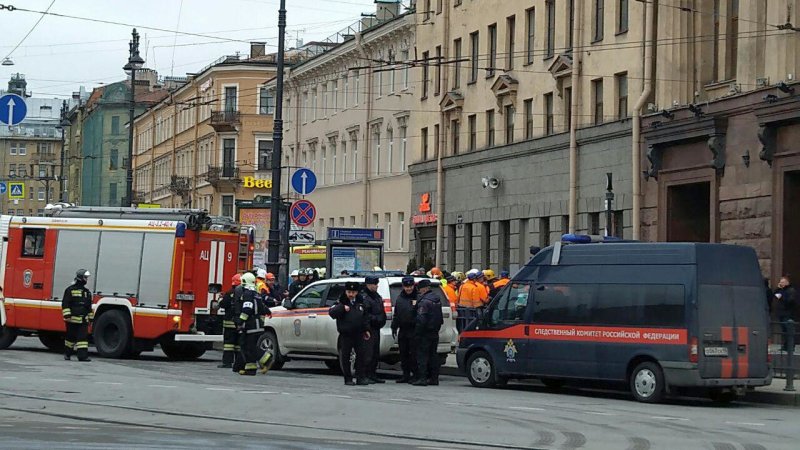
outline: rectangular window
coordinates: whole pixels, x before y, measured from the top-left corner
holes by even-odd
[[[486,110],[486,147],[493,147],[495,144],[495,128],[494,113],[494,109]]]
[[[602,40],[604,36],[604,0],[594,0],[594,19],[593,24],[594,28],[593,35],[593,40],[598,41]]]
[[[588,228],[588,233],[591,235],[600,235],[600,213],[588,213],[588,220],[589,221]]]
[[[429,160],[429,153],[428,132],[428,128],[426,127],[421,129],[421,133],[420,135],[421,141],[422,157],[423,161]]]
[[[489,57],[488,64],[489,66],[486,71],[486,77],[489,78],[494,76],[496,67],[497,59],[497,24],[493,24],[488,26],[488,38],[487,47]]]
[[[27,154],[27,150],[26,145],[25,143],[18,143],[18,155],[23,156]]]
[[[406,239],[405,234],[405,212],[398,212],[399,230],[398,249],[405,249],[405,243]]]
[[[391,128],[387,130],[387,153],[386,157],[387,163],[387,172],[390,176],[393,171],[393,164],[394,152],[393,131]]]
[[[384,224],[385,234],[384,239],[387,246],[387,250],[392,250],[392,224],[391,213],[384,213]]]
[[[614,231],[613,235],[620,238],[624,238],[624,212],[620,210],[621,211],[614,211],[613,216],[613,223]]]
[[[223,195],[221,198],[221,206],[220,215],[224,217],[234,218],[234,195]]]
[[[462,43],[461,38],[454,40],[454,62],[453,89],[460,89],[460,72],[461,68],[462,48]]]
[[[375,127],[373,132],[374,148],[374,160],[373,173],[376,175],[380,175],[381,171],[381,135],[379,127]]]
[[[535,8],[531,8],[526,11],[526,36],[525,61],[526,65],[533,63],[535,48]]]
[[[309,95],[307,91],[303,93],[303,106],[302,117],[303,123],[307,123],[309,114],[308,115],[309,107]]]
[[[572,88],[564,88],[564,121],[566,130],[571,130],[572,116]]]
[[[533,99],[525,99],[524,102],[525,139],[533,139]]]
[[[23,243],[21,257],[43,257],[45,250],[45,229],[29,228],[23,228]],[[18,210],[18,215],[24,215],[23,210]],[[8,211],[13,214],[13,210]]]
[[[430,60],[428,51],[422,53],[422,58],[423,64],[422,71],[423,69],[422,80],[422,99],[427,98],[428,94],[429,76]]]
[[[351,142],[351,148],[353,151],[353,164],[352,168],[353,180],[357,180],[358,160],[358,142],[355,138]]]
[[[317,119],[318,109],[318,91],[316,88],[312,89],[312,106],[311,104],[312,113],[311,120],[313,121]]]
[[[546,52],[545,59],[554,56],[555,42],[555,17],[556,13],[555,8],[555,0],[546,0],[545,4],[546,8],[546,22],[547,26],[546,35]]]
[[[237,87],[229,87],[224,87],[224,112],[232,112],[237,110]]]
[[[272,140],[258,140],[258,170],[272,170],[273,141]]]
[[[516,23],[515,16],[511,16],[507,18],[507,28],[506,51],[507,55],[506,60],[506,70],[513,70],[514,66],[515,52],[515,27]]]
[[[331,164],[332,182],[335,186],[337,179],[337,173],[338,169],[337,160],[337,154],[336,139],[330,139],[329,143],[329,147],[331,151],[331,157],[332,162]]]
[[[617,94],[617,119],[624,119],[628,117],[628,86],[627,73],[615,75],[616,80]]]
[[[342,157],[342,164],[343,180],[346,181],[348,180],[348,167],[347,142],[344,140],[341,141]]]
[[[617,34],[623,33],[628,31],[629,27],[629,0],[618,0],[617,7]]]
[[[436,14],[441,14],[442,10],[442,6],[443,0],[436,0]]]
[[[275,101],[272,92],[265,87],[261,87],[259,94],[259,115],[267,115],[274,114],[274,103]]]
[[[439,124],[435,124],[434,126],[433,147],[433,158],[436,159],[439,157],[440,143],[440,128]]]
[[[112,116],[111,119],[111,134],[116,135],[120,134],[120,117],[118,116]]]
[[[332,80],[332,102],[331,106],[332,108],[332,112],[334,113],[339,110],[338,109],[338,80],[334,80],[333,82]]]
[[[727,55],[726,56],[726,80],[732,80],[736,79],[736,75],[738,59],[738,43],[739,35],[738,31],[739,13],[739,0],[730,0],[727,21],[726,46]]]
[[[545,126],[545,135],[550,135],[554,133],[554,127],[553,104],[553,93],[548,93],[544,95],[544,104]]]
[[[118,197],[118,187],[117,183],[109,183],[109,202],[110,206],[119,206],[120,200]],[[52,190],[50,193],[50,198],[52,198]]]
[[[565,234],[569,233],[569,215],[562,215],[561,218],[561,234]]]
[[[406,89],[409,87],[409,76],[410,64],[408,64],[409,56],[409,50],[404,50],[400,53],[404,63],[403,68],[403,88]]]
[[[39,201],[43,201],[46,199],[45,188],[40,187],[39,189],[38,187],[38,199]]]
[[[514,142],[514,129],[515,123],[514,119],[516,114],[515,109],[512,105],[506,105],[504,109],[505,121],[505,143],[510,144]]]
[[[539,219],[539,246],[542,248],[548,247],[550,244],[550,217],[544,217]]]
[[[110,152],[109,159],[110,163],[109,166],[109,170],[117,170],[118,168],[118,163],[119,153],[118,149],[111,149]]]
[[[400,168],[403,173],[407,170],[407,127],[403,125],[400,129],[400,146],[401,144],[400,153]]]
[[[441,46],[437,46],[435,50],[436,53],[434,91],[434,95],[439,95],[441,91],[441,70],[442,54],[442,50]]]
[[[452,151],[454,155],[458,155],[460,148],[460,122],[457,120],[451,120],[451,137]]]
[[[479,68],[479,55],[480,51],[479,46],[479,32],[476,31],[470,34],[470,41],[471,45],[470,54],[470,83],[473,83],[477,81]]]
[[[396,91],[396,74],[398,69],[397,65],[393,65],[390,70],[389,74],[390,76],[389,89],[389,93],[395,93]]]
[[[350,95],[349,86],[349,78],[347,73],[346,73],[342,76],[344,85],[343,83],[344,88],[342,97],[343,99],[343,109],[346,109],[348,106],[348,96]]]
[[[320,177],[319,177],[321,185],[326,185],[325,181],[327,170],[327,149],[325,145],[321,145],[321,156]]]
[[[235,168],[236,165],[235,160],[235,149],[236,139],[223,139],[223,159],[222,176],[226,178],[230,178],[234,176]]]
[[[423,15],[423,20],[425,21],[430,20],[431,14],[432,13],[431,8],[431,0],[424,0],[424,10],[422,11]]]
[[[360,69],[355,69],[355,84],[353,92],[354,101],[354,105],[358,105],[359,101],[360,91]]]
[[[592,91],[594,107],[593,116],[595,125],[602,124],[604,119],[603,110],[603,78],[592,81]]]
[[[476,123],[477,119],[476,115],[468,115],[468,127],[469,137],[468,150],[472,151],[476,150],[477,146],[477,125]]]
[[[12,142],[10,145],[10,155],[17,155],[17,148],[16,143]]]

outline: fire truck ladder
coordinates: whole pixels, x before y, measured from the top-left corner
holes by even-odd
[[[254,231],[254,228],[250,226],[242,226],[239,232],[239,254],[237,266],[237,272],[242,273],[251,269],[249,266],[249,262],[253,253],[253,244],[252,240]]]
[[[206,230],[212,226],[213,220],[206,210],[194,209],[152,208],[114,207],[76,206],[69,204],[48,205],[46,212],[49,216],[59,217],[113,219],[146,220],[183,221],[190,230]]]

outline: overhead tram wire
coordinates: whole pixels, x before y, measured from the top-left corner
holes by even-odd
[[[46,14],[48,14],[50,10],[54,4],[56,0],[52,0],[50,4],[45,11],[41,12],[41,15],[38,19],[25,35],[3,59],[5,62],[20,46],[32,33],[42,21]],[[4,5],[0,5],[0,10],[5,9]],[[9,11],[13,11],[10,8]]]

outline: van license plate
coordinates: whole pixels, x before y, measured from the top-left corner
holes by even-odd
[[[727,347],[704,347],[704,356],[718,356],[727,357],[729,354]]]

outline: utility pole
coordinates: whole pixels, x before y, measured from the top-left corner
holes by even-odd
[[[276,90],[276,103],[275,107],[273,135],[272,176],[270,224],[268,239],[268,253],[267,258],[268,270],[275,274],[280,274],[280,266],[279,262],[281,243],[280,222],[282,203],[281,197],[282,147],[283,123],[282,116],[284,77],[285,34],[286,24],[286,13],[285,0],[280,0],[278,19],[278,44]],[[287,280],[278,279],[285,286]]]
[[[126,178],[126,196],[124,204],[131,207],[133,204],[133,143],[134,129],[135,107],[135,93],[136,71],[142,67],[144,62],[139,53],[139,35],[135,28],[132,30],[132,39],[129,44],[129,56],[128,63],[122,68],[126,71],[130,71],[131,79],[129,107],[129,125],[128,160]]]
[[[59,127],[61,131],[61,150],[60,159],[59,182],[59,187],[60,191],[59,198],[59,202],[66,202],[67,199],[65,178],[64,174],[66,158],[65,139],[65,128],[71,124],[67,121],[68,107],[66,100],[64,100],[62,104]]]

